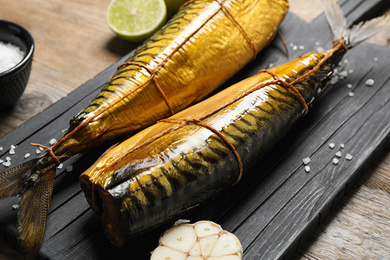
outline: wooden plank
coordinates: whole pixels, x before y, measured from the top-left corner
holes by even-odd
[[[342,195],[346,187],[351,185],[361,171],[388,138],[389,134],[388,96],[389,80],[386,70],[385,58],[389,60],[389,51],[385,48],[364,44],[347,54],[348,63],[342,65],[345,70],[354,70],[347,79],[334,85],[319,99],[306,117],[261,161],[253,169],[264,169],[260,172],[253,170],[238,184],[186,217],[190,217],[193,221],[203,218],[213,219],[238,235],[244,247],[246,259],[280,259],[291,254],[303,238],[315,228],[334,201]],[[67,173],[65,169],[60,170],[56,182],[43,245],[40,254],[41,258],[58,259],[93,258],[99,256],[103,258],[117,258],[131,255],[140,259],[147,259],[150,251],[156,246],[159,235],[164,227],[152,233],[132,241],[127,248],[120,250],[113,248],[110,244],[88,206],[78,185],[78,175],[104,151],[104,147],[69,160],[65,166],[73,165],[73,173]],[[70,117],[87,104],[114,69],[114,65],[86,83],[77,90],[0,140],[0,144],[19,144],[17,151],[35,151],[27,144],[32,141],[43,143],[48,142],[48,137],[59,138],[61,129],[65,128]],[[303,50],[293,51],[290,47],[290,58],[285,55],[280,41],[277,41],[252,63],[232,79],[228,84],[253,74],[272,63],[277,65],[311,50],[315,50],[319,46],[330,47],[330,35],[323,15],[310,25],[290,13],[282,25],[282,32],[288,44],[303,46]],[[16,233],[16,211],[11,209],[16,200],[8,199],[0,204],[0,222],[5,236],[14,240]],[[353,21],[367,15],[375,16],[377,11],[371,11],[384,1],[362,1],[357,5],[352,1],[346,1],[342,8],[349,14],[349,20]],[[331,162],[334,156],[326,145],[331,141],[346,144],[345,150],[355,155],[353,161],[344,161],[335,167]],[[301,160],[307,156],[312,156],[311,172],[306,174],[303,170]],[[369,88],[364,85],[364,79],[372,76],[376,81],[375,88]],[[346,88],[346,82],[353,84],[354,98],[348,95],[351,90]],[[12,162],[17,163],[25,160],[20,156]],[[373,61],[375,56],[381,57],[378,61]],[[30,124],[34,127],[32,131],[28,132]]]

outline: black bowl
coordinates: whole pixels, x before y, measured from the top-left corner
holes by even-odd
[[[24,58],[17,64],[13,67],[0,73],[0,109],[14,105],[22,95],[26,87],[30,74],[32,61],[34,50],[34,40],[30,33],[22,27],[14,23],[8,21],[0,20],[0,41],[6,43],[10,43],[19,47],[24,53]]]

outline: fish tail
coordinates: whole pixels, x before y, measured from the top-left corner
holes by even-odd
[[[390,25],[390,16],[380,16],[367,21],[364,21],[350,27],[348,26],[346,18],[340,6],[338,5],[336,0],[324,0],[325,8],[325,13],[331,30],[334,43],[341,41],[347,48],[351,48],[382,30]]]
[[[19,241],[23,251],[27,259],[33,259],[38,254],[43,238],[45,230],[46,222],[55,176],[55,164],[52,162],[44,162],[43,158],[37,158],[14,167],[0,173],[0,199],[18,195],[20,198],[18,210],[18,225]]]

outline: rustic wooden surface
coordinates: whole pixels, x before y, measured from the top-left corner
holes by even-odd
[[[0,0],[0,19],[10,20],[27,28],[34,36],[36,48],[31,76],[27,89],[22,98],[14,108],[0,112],[0,136],[2,136],[66,95],[86,81],[116,61],[136,46],[123,41],[115,37],[108,28],[105,22],[105,10],[109,1],[83,0],[85,1]],[[390,149],[387,149],[358,183],[355,189],[348,193],[342,204],[338,205],[327,220],[325,225],[321,226],[308,242],[306,246],[299,249],[295,259],[382,259],[390,254],[389,206],[390,200]],[[291,11],[309,22],[322,12],[322,1],[291,0]],[[371,42],[389,46],[390,29],[369,41]],[[3,245],[0,249],[5,257],[12,257],[18,253]]]

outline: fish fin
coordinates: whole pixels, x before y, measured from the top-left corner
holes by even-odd
[[[49,209],[50,200],[52,195],[53,187],[55,176],[55,168],[53,167],[47,169],[38,181],[31,186],[21,194],[18,212],[18,230],[20,243],[24,252],[28,258],[35,258],[38,253],[42,243],[45,231],[46,221]]]
[[[0,173],[0,199],[18,195],[20,198],[18,210],[18,226],[19,240],[27,259],[32,259],[38,254],[43,238],[52,190],[55,177],[55,164],[51,163],[42,163],[41,158],[37,158],[21,164]]]
[[[382,30],[390,25],[390,16],[382,16],[372,19],[368,21],[361,22],[349,28],[347,21],[340,6],[338,5],[336,0],[324,0],[325,8],[325,13],[332,33],[333,41],[336,42],[341,40],[348,48],[351,48]]]

